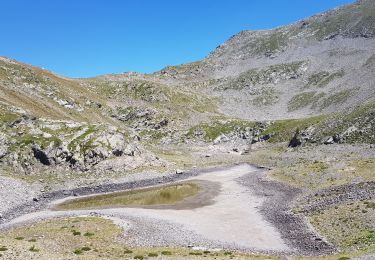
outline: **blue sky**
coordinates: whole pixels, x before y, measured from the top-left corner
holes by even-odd
[[[1,28],[0,55],[45,68],[66,76],[75,77],[86,77],[110,73],[119,73],[127,71],[152,72],[169,65],[174,65],[202,59],[217,46],[241,30],[254,29],[266,29],[290,23],[337,6],[354,2],[346,0],[197,0],[53,0],[0,0],[0,20]]]

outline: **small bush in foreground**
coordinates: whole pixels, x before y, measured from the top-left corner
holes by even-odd
[[[81,235],[81,232],[74,230],[72,232],[74,236],[78,236]]]
[[[29,251],[34,252],[39,252],[39,249],[36,248],[34,244],[33,247],[32,245],[29,249]]]
[[[79,255],[83,253],[82,249],[78,248],[74,250],[73,253],[77,255]]]
[[[197,255],[195,256],[202,255],[202,253],[200,252],[191,252],[188,254],[193,255]]]
[[[88,232],[84,233],[84,236],[89,237],[91,237],[95,235],[93,234],[95,233]]]

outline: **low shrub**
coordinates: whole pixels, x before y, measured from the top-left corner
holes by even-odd
[[[89,237],[91,237],[95,235],[93,234],[95,233],[88,232],[84,233],[84,236]]]
[[[77,255],[79,255],[83,253],[82,249],[78,248],[74,250],[73,253]]]
[[[74,236],[78,236],[81,235],[81,232],[73,230],[72,232]]]
[[[173,254],[169,251],[162,251],[161,254],[164,255],[171,255]]]
[[[33,247],[32,245],[29,249],[29,251],[34,252],[39,252],[39,249],[36,248],[34,244]]]

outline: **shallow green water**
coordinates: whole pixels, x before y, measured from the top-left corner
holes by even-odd
[[[197,183],[182,183],[178,184],[154,188],[141,189],[132,191],[118,192],[75,199],[69,200],[57,205],[54,209],[62,210],[102,208],[119,207],[131,206],[162,205],[169,205],[174,204],[186,198],[197,194],[200,188]]]

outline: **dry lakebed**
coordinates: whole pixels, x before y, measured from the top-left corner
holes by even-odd
[[[215,249],[272,254],[293,254],[314,255],[334,252],[334,248],[315,233],[304,218],[290,213],[289,202],[299,194],[298,190],[267,179],[265,170],[246,164],[241,164],[230,167],[176,174],[163,178],[164,182],[159,179],[147,180],[144,184],[140,181],[138,186],[132,183],[131,188],[121,191],[126,184],[107,185],[99,192],[94,189],[83,189],[77,191],[54,193],[39,199],[35,202],[38,206],[26,204],[18,208],[18,212],[8,213],[13,217],[0,224],[4,231],[49,219],[84,216],[100,216],[111,220],[122,228],[127,245],[131,247],[177,247]]]

